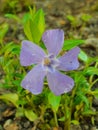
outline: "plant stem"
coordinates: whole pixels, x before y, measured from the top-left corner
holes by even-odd
[[[67,119],[64,126],[64,130],[70,130],[70,126],[71,122],[70,124],[70,119],[71,118]]]
[[[93,85],[97,82],[98,82],[98,79],[97,79],[93,81],[89,88],[91,89]]]
[[[54,112],[54,116],[56,127],[60,126],[58,124],[57,115],[55,111]]]
[[[66,99],[65,102],[65,119],[64,130],[70,130],[71,118],[71,109],[67,100],[67,95],[64,96],[66,96],[65,99]]]
[[[94,75],[91,75],[89,79],[89,81],[92,85]],[[95,67],[96,69],[98,66],[98,62],[96,62]]]

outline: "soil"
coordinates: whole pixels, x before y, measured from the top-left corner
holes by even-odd
[[[93,57],[97,55],[98,55],[98,1],[96,0],[36,0],[32,2],[32,5],[35,4],[37,9],[41,8],[43,9],[45,13],[46,23],[47,24],[46,29],[49,28],[60,28],[64,30],[65,34],[65,39],[71,38],[84,39],[86,40],[84,45],[81,46],[84,50],[89,55]],[[18,118],[15,117],[16,108],[12,105],[8,105],[5,103],[1,101],[0,102],[0,130],[12,130],[10,129],[17,130],[43,130],[45,129],[41,129],[41,125],[46,125],[39,122],[37,126],[36,128],[35,125],[35,124],[29,121],[25,118],[24,117]],[[23,33],[23,28],[19,25],[17,25],[17,29],[16,30],[14,29],[16,25],[15,21],[4,17],[4,13],[1,9],[0,23],[7,22],[11,23],[10,24],[10,29],[5,39],[5,41],[12,41],[12,39],[17,43],[18,43],[25,38],[24,34]],[[70,130],[98,130],[98,115],[96,115],[94,121],[95,119],[95,124],[93,125],[86,119],[82,121],[81,121],[80,125],[71,125],[71,126]],[[72,15],[78,18],[79,22],[74,28],[66,16],[71,15]],[[85,25],[84,25],[82,20],[80,20],[80,18],[82,14],[88,14],[92,16],[92,17],[89,21],[85,22]],[[21,17],[26,11],[28,9],[23,7],[25,7],[25,4],[19,12],[19,9],[16,13]],[[94,99],[93,107],[98,110],[98,99]],[[55,128],[51,128],[51,130],[63,130],[63,128],[59,128],[53,127]],[[0,90],[0,94],[2,94],[2,93],[7,90]],[[93,45],[92,43],[93,41]]]

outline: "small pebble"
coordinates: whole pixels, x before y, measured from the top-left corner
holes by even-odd
[[[84,130],[89,130],[89,126],[87,125],[85,125],[83,126]]]
[[[11,119],[7,119],[9,120],[6,120],[3,126],[5,128],[11,124],[12,120]]]
[[[28,121],[24,123],[24,128],[28,128],[30,126],[30,122]]]

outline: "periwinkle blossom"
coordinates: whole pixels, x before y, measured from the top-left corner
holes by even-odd
[[[28,66],[33,64],[37,64],[33,68],[26,76],[23,80],[21,84],[22,87],[28,90],[32,93],[35,94],[39,94],[41,93],[43,88],[43,84],[45,76],[47,77],[47,79],[49,87],[54,94],[56,95],[60,95],[67,92],[71,91],[74,85],[74,80],[70,77],[60,72],[60,70],[64,71],[68,71],[77,69],[79,67],[78,56],[78,55],[80,51],[79,47],[76,47],[72,49],[62,56],[61,57],[57,57],[63,45],[64,41],[64,34],[63,30],[58,29],[54,29],[52,30],[48,30],[43,34],[42,39],[48,51],[48,54],[45,53],[44,50],[37,45],[33,43],[30,41],[25,40],[22,42],[22,46],[20,56],[20,61],[22,66]]]

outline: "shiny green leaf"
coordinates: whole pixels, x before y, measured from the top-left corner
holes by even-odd
[[[49,93],[48,98],[49,103],[51,106],[53,110],[53,111],[57,112],[58,109],[60,104],[61,98],[61,96],[57,96],[52,93]]]
[[[45,29],[45,24],[44,13],[42,9],[38,10],[35,14],[35,12],[34,10],[33,15],[32,17],[32,13],[28,13],[24,16],[24,30],[25,34],[29,40],[33,41],[31,42],[39,43],[39,42],[41,39],[43,33]],[[30,11],[31,12],[31,8]]]
[[[96,115],[96,112],[91,110],[87,110],[87,111],[82,112],[82,115],[87,116]]]
[[[72,120],[71,123],[75,125],[79,125],[79,121],[77,120]]]
[[[28,109],[24,109],[24,113],[27,118],[31,121],[35,121],[37,119],[37,115],[32,111],[34,110]]]
[[[45,24],[44,13],[42,9],[38,10],[34,17],[33,21],[30,21],[30,26],[32,34],[33,40],[33,42],[38,43],[41,39],[43,33],[45,29]]]
[[[21,23],[21,20],[17,15],[13,14],[5,14],[5,17],[13,19],[18,22]]]
[[[5,101],[9,101],[15,105],[17,107],[18,107],[17,100],[18,102],[19,98],[17,94],[15,93],[10,93],[6,94],[0,95],[0,99],[4,100]]]
[[[64,122],[65,120],[65,116],[62,117],[57,120],[60,121]]]
[[[34,41],[33,40],[32,34],[30,26],[30,21],[32,21],[32,18],[28,12],[27,14],[25,14],[23,19],[24,31],[25,34],[30,41]]]
[[[85,69],[84,72],[85,75],[98,75],[98,68],[93,67],[89,67]]]
[[[66,40],[64,41],[63,50],[69,50],[79,45],[84,43],[84,40]]]
[[[82,61],[87,62],[88,61],[88,57],[86,53],[85,52],[81,50],[79,54],[79,57]]]

